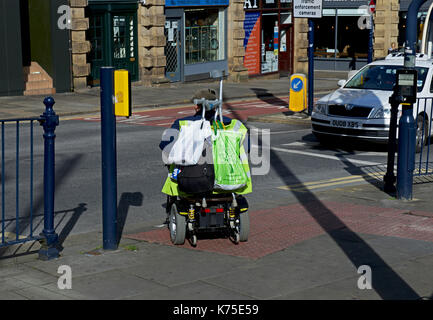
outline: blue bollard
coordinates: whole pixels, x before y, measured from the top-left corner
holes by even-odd
[[[397,199],[406,200],[412,200],[413,172],[415,168],[415,155],[416,133],[416,123],[413,116],[413,110],[412,105],[408,106],[403,105],[403,112],[399,122],[398,156],[397,167]]]
[[[368,64],[373,62],[374,43],[374,23],[373,14],[371,13],[369,18],[370,20],[369,38],[368,51],[368,57],[367,62]]]
[[[413,172],[415,165],[416,124],[413,114],[413,104],[411,103],[407,105],[403,105],[403,112],[399,122],[398,160],[397,165],[397,199],[410,200],[412,199]],[[416,56],[416,51],[418,20],[418,14],[420,7],[428,0],[412,0],[409,6],[407,16],[407,21],[404,62],[404,67],[411,69],[415,68]]]
[[[314,22],[313,18],[308,20],[309,24],[309,28],[308,37],[309,42],[308,53],[308,115],[312,116],[311,115],[313,110],[314,102]]]
[[[103,250],[116,250],[118,246],[117,239],[117,173],[116,150],[116,121],[114,113],[114,67],[101,67],[100,72],[100,79],[101,91],[100,95],[101,107],[101,137],[102,159],[102,187],[103,221]]]
[[[54,203],[55,181],[55,130],[59,123],[59,118],[53,110],[53,105],[56,103],[52,97],[48,97],[43,100],[46,107],[45,112],[40,116],[45,120],[41,122],[44,130],[44,213],[44,228],[41,234],[43,237],[41,244],[41,248],[39,252],[39,258],[42,260],[50,260],[59,257],[59,250],[58,245],[59,239],[54,227]]]

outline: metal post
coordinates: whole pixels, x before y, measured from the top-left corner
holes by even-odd
[[[416,124],[413,115],[413,103],[403,105],[403,113],[399,123],[399,134],[397,172],[397,199],[412,200],[413,171],[415,167],[415,155],[416,133]],[[412,69],[415,67],[418,20],[417,18],[418,12],[422,4],[428,0],[413,0],[409,7],[407,17],[406,42],[405,46],[404,67]]]
[[[313,110],[314,102],[314,21],[313,19],[309,19],[309,27],[308,38],[309,42],[308,53],[308,115],[312,116],[311,115]]]
[[[41,234],[44,238],[41,242],[41,248],[39,252],[39,258],[43,260],[48,260],[56,258],[59,256],[58,237],[54,227],[54,203],[55,181],[55,129],[59,124],[59,117],[54,113],[53,106],[55,102],[51,96],[44,99],[44,103],[46,107],[46,111],[40,116],[44,119],[41,123],[44,130],[44,213],[44,228]]]
[[[415,168],[415,152],[416,130],[416,124],[413,115],[413,107],[412,103],[407,105],[403,105],[403,112],[399,122],[399,133],[398,152],[397,175],[397,198],[404,200],[412,200],[413,172]]]
[[[374,13],[370,12],[370,15],[369,20],[370,18],[369,27],[369,38],[368,57],[368,61],[366,62],[370,63],[373,62],[373,49],[374,43],[373,45],[374,33],[374,25],[373,14]]]
[[[389,101],[391,105],[391,114],[389,135],[388,144],[387,172],[384,177],[384,192],[394,193],[396,190],[395,186],[396,178],[394,171],[395,157],[395,153],[397,150],[396,136],[397,132],[397,122],[398,108],[400,103],[399,98],[394,94],[390,97]]]
[[[103,250],[116,250],[118,246],[117,241],[117,173],[116,150],[116,121],[114,113],[114,67],[101,67],[100,72],[100,81],[101,121],[101,137],[102,159],[102,193],[103,215]]]

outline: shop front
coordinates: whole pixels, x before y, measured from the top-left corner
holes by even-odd
[[[130,71],[132,81],[139,81],[138,58],[137,23],[137,1],[131,0],[90,0],[86,11],[86,16],[89,17],[89,26],[86,37],[91,42],[91,50],[87,57],[91,67],[91,72],[88,81],[91,86],[99,85],[100,81],[99,73],[102,66],[113,66],[117,69],[125,69]]]
[[[248,70],[249,76],[261,75],[274,73],[275,74],[281,73],[285,74],[292,73],[293,69],[293,35],[292,12],[292,0],[245,0],[244,6],[245,14],[244,26],[245,34],[244,44],[245,52],[244,65]]]
[[[369,30],[367,27],[367,19],[369,19],[368,6],[368,0],[362,0],[340,1],[332,0],[323,0],[323,17],[319,19],[315,19],[315,24],[314,37],[315,41],[314,46],[315,68],[319,70],[344,70],[358,69],[367,64],[369,41]]]
[[[230,0],[166,0],[165,5],[165,14],[166,18],[165,27],[166,44],[164,52],[166,57],[166,76],[171,82],[200,80],[209,78],[210,72],[214,70],[223,70],[228,73],[227,50],[227,8]]]

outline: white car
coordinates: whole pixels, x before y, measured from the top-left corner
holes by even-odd
[[[391,110],[389,99],[393,92],[396,76],[396,70],[403,68],[404,62],[402,53],[388,55],[384,60],[379,60],[367,65],[350,77],[347,81],[341,79],[338,83],[340,88],[318,100],[314,107],[311,117],[312,131],[319,140],[323,142],[337,136],[350,137],[384,143],[388,141]],[[418,72],[417,91],[417,102],[414,106],[414,117],[417,123],[417,151],[421,150],[421,145],[426,142],[431,132],[430,128],[432,112],[433,86],[433,60],[425,55],[417,55],[415,68]],[[399,109],[398,120],[401,114],[401,105]]]

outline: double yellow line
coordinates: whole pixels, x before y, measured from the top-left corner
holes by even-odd
[[[359,182],[363,182],[371,180],[381,180],[385,172],[374,172],[376,173],[371,173],[360,175],[355,175],[344,177],[329,179],[322,180],[318,181],[310,182],[278,187],[278,189],[292,191],[304,191],[317,189],[321,188],[330,187],[348,184]]]

